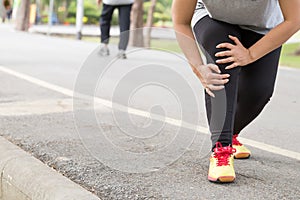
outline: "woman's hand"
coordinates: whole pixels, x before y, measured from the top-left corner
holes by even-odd
[[[235,45],[228,43],[222,43],[216,46],[216,48],[225,48],[229,50],[219,52],[214,55],[217,57],[227,57],[222,59],[216,61],[217,64],[220,64],[233,63],[228,66],[224,69],[231,69],[240,66],[244,66],[249,64],[253,62],[254,61],[249,50],[244,47],[237,37],[236,37],[229,35],[229,38],[234,41]]]
[[[197,67],[193,67],[193,71],[197,76],[200,80],[202,84],[206,91],[210,96],[215,97],[214,93],[211,91],[221,90],[224,88],[224,84],[228,83],[230,75],[228,74],[221,74],[221,72],[218,66],[213,64],[209,64],[207,65],[201,65]]]

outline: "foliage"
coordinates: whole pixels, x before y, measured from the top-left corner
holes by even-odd
[[[154,15],[154,24],[164,24],[164,22],[171,21],[171,10],[172,0],[158,0],[156,4]],[[148,1],[144,3],[144,11],[145,9],[144,18],[143,16],[145,22],[146,20],[148,15],[148,11],[151,5],[151,1]]]
[[[66,24],[76,24],[76,17],[68,17],[65,21]]]
[[[72,24],[76,22],[76,0],[54,0],[54,11],[57,15],[60,22],[62,23],[67,22]],[[168,23],[171,19],[171,10],[172,0],[158,0],[156,6],[154,17],[154,23],[163,25]],[[84,9],[85,23],[92,24],[97,24],[101,13],[101,9],[96,5],[96,0],[84,0]],[[144,22],[146,22],[149,7],[151,6],[151,0],[145,0],[144,5]],[[112,23],[114,25],[118,24],[118,13],[116,9],[113,16]],[[42,8],[45,11],[49,4],[49,0],[41,0]],[[43,23],[47,21],[44,16]]]
[[[76,14],[77,4],[76,6],[77,1],[75,0],[54,0],[54,12],[57,16],[59,20],[60,23],[66,23],[64,22],[72,23],[72,24],[76,23]],[[84,20],[83,18],[84,23],[92,24],[98,23],[99,18],[100,14],[100,10],[96,4],[96,0],[84,0]],[[49,19],[45,19],[47,15],[49,2],[51,0],[41,0],[41,4],[42,12],[47,14],[42,16],[44,16],[41,22],[45,22]]]
[[[100,14],[100,11],[98,7],[94,4],[89,2],[90,1],[85,1],[84,4],[84,16],[85,16],[87,20],[83,20],[88,24],[94,24],[98,23]],[[76,9],[77,9],[76,5],[76,1],[72,1],[74,2],[71,2],[69,7],[68,8],[68,13],[67,18],[68,16],[68,21],[69,23],[73,23],[74,22],[73,19],[76,18]],[[76,23],[76,20],[75,21]]]
[[[300,56],[295,55],[295,53],[299,47],[300,45],[300,43],[293,43],[291,44],[287,44],[283,45],[280,62],[280,65],[285,66],[300,68]]]

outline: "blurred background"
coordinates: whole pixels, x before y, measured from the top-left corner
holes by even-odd
[[[117,54],[119,37],[118,14],[115,9],[110,35],[111,56],[105,57],[97,56],[100,45],[100,35],[99,20],[102,7],[97,5],[97,0],[0,0],[0,137],[4,137],[70,179],[103,199],[242,199],[247,195],[247,199],[299,199],[300,131],[299,115],[300,111],[300,88],[295,86],[300,85],[300,32],[291,38],[283,47],[276,91],[272,100],[260,118],[246,130],[246,138],[256,156],[248,161],[240,161],[237,169],[239,180],[231,187],[208,184],[206,178],[208,157],[203,156],[210,152],[209,135],[199,133],[194,137],[190,130],[181,129],[180,119],[195,120],[199,114],[199,127],[203,127],[200,132],[206,127],[203,91],[201,84],[180,54],[172,25],[171,16],[171,0],[135,0],[131,15],[131,35],[128,60],[114,59]],[[149,163],[147,170],[155,164],[152,173],[127,173],[127,169],[140,164],[132,157],[123,165],[118,163],[108,164],[103,161],[118,161],[121,154],[116,155],[114,148],[101,149],[112,146],[117,147],[124,152],[128,152],[132,155],[144,155],[147,160],[141,166]],[[78,90],[95,98],[77,98],[81,101],[74,104]],[[174,147],[174,154],[162,153],[167,147]],[[168,123],[156,123],[156,117],[152,119],[152,113],[160,116],[161,122],[168,121]],[[187,148],[182,148],[181,143],[188,144],[191,138],[195,142]],[[169,165],[168,158],[180,158]],[[31,176],[35,181],[47,181],[42,178]],[[102,134],[111,142],[105,145]],[[128,109],[120,109],[118,105],[128,105]],[[160,161],[169,166],[161,169]],[[82,138],[91,139],[85,145]],[[6,187],[1,187],[2,180],[0,186],[3,196]],[[94,104],[85,100],[96,99]],[[114,166],[124,166],[123,171]],[[199,99],[198,104],[193,103],[195,98]],[[138,109],[135,115],[131,108]],[[182,157],[176,156],[183,151]],[[148,157],[153,151],[155,156]],[[82,128],[80,135],[78,127]],[[152,130],[153,125],[158,128]],[[120,159],[126,161],[126,157]]]
[[[33,28],[32,32],[40,32],[45,33],[45,31],[40,31],[36,30],[38,24],[41,27],[47,25],[48,29],[46,34],[56,34],[50,31],[50,27],[55,26],[73,27],[77,25],[77,39],[82,39],[81,34],[83,25],[87,27],[93,27],[98,26],[94,33],[86,34],[84,35],[95,36],[99,36],[100,32],[97,30],[99,25],[99,17],[101,13],[101,6],[98,5],[96,0],[0,0],[2,8],[0,10],[3,23],[15,23],[17,30],[27,31]],[[172,27],[171,16],[171,8],[172,0],[136,0],[133,6],[131,19],[132,21],[132,29],[155,26],[156,27]],[[145,33],[141,36],[135,36],[131,44],[134,46],[150,46],[150,31],[149,33]],[[118,26],[118,12],[115,10],[112,21],[112,26]]]
[[[102,8],[97,4],[97,0],[0,0],[0,14],[2,23],[14,25],[17,30],[43,34],[73,39],[80,39],[93,42],[99,42],[100,31],[99,28],[99,19]],[[140,31],[132,31],[130,42],[130,46],[141,47],[152,47],[164,49],[176,52],[181,52],[176,42],[174,32],[171,31],[172,27],[171,10],[172,0],[135,0],[132,10],[131,17],[131,30],[148,27]],[[284,45],[281,58],[280,65],[299,68],[300,58],[300,32]],[[118,25],[118,10],[115,10],[112,21],[111,37],[111,44],[118,43],[119,30]],[[169,32],[158,30],[161,28],[165,30],[169,29]],[[156,29],[151,28],[156,26]]]

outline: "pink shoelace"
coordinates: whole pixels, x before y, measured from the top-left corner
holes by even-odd
[[[219,142],[216,143],[216,148],[214,150],[214,158],[218,159],[217,160],[217,166],[228,166],[229,164],[229,159],[231,155],[232,154],[236,152],[236,150],[230,146],[223,147],[221,143]]]
[[[240,143],[238,139],[237,140],[238,134],[235,134],[234,136],[233,134],[232,145],[241,146],[244,144]]]

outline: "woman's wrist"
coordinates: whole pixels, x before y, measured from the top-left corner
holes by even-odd
[[[196,71],[197,69],[197,72],[201,74],[201,72],[204,68],[205,66],[205,64],[204,64],[200,63],[202,64],[198,64],[194,67],[193,72],[195,68]]]
[[[201,81],[202,77],[202,70],[204,66],[204,64],[200,63],[202,64],[191,65],[192,69],[192,70],[198,77],[198,79],[199,77]]]
[[[250,58],[249,64],[254,62],[258,59],[254,56],[256,55],[254,54],[252,49],[250,48],[246,50],[248,50],[249,60]]]

